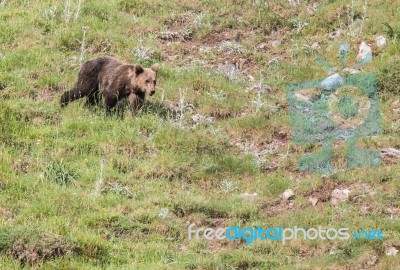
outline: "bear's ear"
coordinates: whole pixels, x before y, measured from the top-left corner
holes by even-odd
[[[138,75],[144,72],[144,71],[143,67],[139,64],[135,64],[134,67],[135,74]]]
[[[160,66],[157,62],[155,65],[154,63],[151,67],[152,70],[157,73],[160,67]]]

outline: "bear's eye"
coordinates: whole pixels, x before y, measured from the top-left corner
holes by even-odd
[[[146,84],[150,83],[150,80],[146,80],[145,82]]]

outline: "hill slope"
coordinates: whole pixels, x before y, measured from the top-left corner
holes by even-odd
[[[360,139],[360,144],[371,149],[400,148],[398,102],[400,32],[399,1],[342,1],[244,1],[230,0],[180,1],[148,0],[70,1],[2,1],[0,5],[0,262],[2,269],[34,268],[49,269],[395,269],[399,264],[399,256],[386,256],[387,251],[400,246],[399,164],[396,158],[384,158],[382,166],[374,168],[346,169],[345,143],[335,142],[334,174],[299,172],[297,163],[304,154],[319,151],[319,145],[296,145],[292,142],[285,86],[291,82],[324,79],[328,71],[316,63],[315,58],[319,55],[334,66],[340,66],[338,51],[341,43],[350,43],[349,65],[354,63],[360,43],[365,40],[373,47],[374,60],[363,67],[363,72],[377,73],[383,129],[382,135]],[[148,66],[157,62],[161,63],[157,91],[144,111],[134,118],[127,112],[123,120],[116,117],[105,118],[103,108],[86,108],[82,99],[61,110],[58,101],[61,93],[74,85],[81,62],[102,55],[113,55],[127,62]],[[285,244],[272,241],[257,241],[247,247],[244,241],[188,240],[188,226],[195,222],[199,227],[260,226],[347,228],[353,231],[364,229],[382,229],[385,241],[349,240],[293,240]],[[347,189],[351,191],[349,200],[334,206],[330,199],[333,189]],[[380,49],[374,45],[376,35],[385,35],[388,44]],[[293,189],[295,197],[287,201],[279,198],[286,189]],[[242,199],[244,193],[257,193],[256,199]],[[341,33],[337,37],[331,34],[339,29]]]

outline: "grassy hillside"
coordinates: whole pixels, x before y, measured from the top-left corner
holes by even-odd
[[[315,58],[320,55],[334,66],[340,66],[338,48],[344,41],[352,46],[348,63],[353,65],[361,41],[371,43],[374,60],[363,67],[363,72],[377,73],[383,129],[382,135],[360,140],[360,144],[371,149],[400,148],[399,82],[400,20],[400,0],[345,1],[323,0],[319,1],[157,0],[65,0],[1,0],[0,9],[0,269],[309,269],[400,269],[400,256],[386,256],[387,249],[400,246],[399,162],[394,158],[385,158],[379,168],[345,169],[345,143],[335,143],[335,173],[327,174],[298,172],[299,157],[319,150],[319,145],[296,145],[292,143],[285,87],[286,83],[326,78],[327,70],[316,63]],[[85,61],[100,55],[113,55],[129,63],[140,63],[147,67],[156,62],[161,64],[156,94],[148,99],[147,108],[134,118],[127,111],[123,121],[117,117],[104,118],[104,108],[86,108],[82,99],[61,110],[58,97],[75,83],[80,65]],[[283,245],[279,242],[257,241],[247,247],[244,241],[188,240],[187,229],[192,222],[202,227],[256,226],[347,227],[351,230],[382,229],[385,241],[349,240],[293,240]],[[330,194],[337,187],[351,190],[350,199],[337,205],[331,203]],[[387,47],[374,46],[376,34],[387,37]],[[288,202],[279,198],[286,189],[292,189],[296,196]],[[256,199],[242,199],[240,194],[257,193]],[[338,28],[342,31],[340,37],[329,37]],[[319,200],[316,205],[310,204],[309,197]]]

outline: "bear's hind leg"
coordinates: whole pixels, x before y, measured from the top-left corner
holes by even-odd
[[[97,88],[96,90],[91,92],[87,97],[87,99],[85,105],[85,106],[90,107],[95,106],[99,104],[100,104],[100,99],[101,97],[99,92]]]
[[[96,81],[86,76],[79,75],[78,81],[74,87],[74,88],[69,91],[64,92],[61,98],[60,102],[62,107],[66,106],[70,102],[91,94],[92,93],[98,92],[98,84],[96,79]]]

